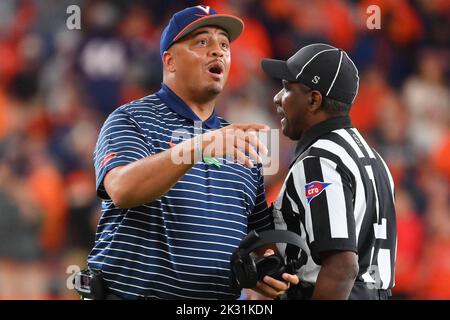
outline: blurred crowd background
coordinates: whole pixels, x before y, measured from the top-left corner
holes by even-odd
[[[354,124],[381,154],[389,165],[395,180],[398,227],[398,245],[395,299],[450,299],[450,139],[449,42],[450,0],[372,0],[366,1],[310,0],[271,0],[183,1],[179,0],[149,1],[1,0],[0,5],[0,299],[76,299],[77,295],[66,288],[74,269],[85,267],[85,259],[93,243],[95,229],[100,213],[100,201],[96,198],[92,154],[99,130],[107,115],[123,103],[150,94],[159,89],[163,77],[159,51],[159,40],[163,28],[173,13],[185,7],[200,4],[210,5],[220,12],[238,15],[245,21],[245,32],[232,46],[232,68],[226,89],[218,101],[217,112],[231,122],[243,121],[262,122],[279,129],[279,119],[272,105],[272,98],[282,85],[264,76],[259,66],[262,57],[286,59],[303,46],[315,42],[325,42],[345,49],[358,67],[361,79],[359,93],[351,113]],[[269,204],[276,198],[292,156],[295,144],[280,135],[280,169],[278,174],[265,177]],[[372,3],[381,7],[381,29],[369,30],[365,24],[369,14],[365,11]],[[76,3],[81,9],[81,30],[68,30],[66,22],[70,15],[65,9]]]

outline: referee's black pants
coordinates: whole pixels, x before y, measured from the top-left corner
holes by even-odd
[[[376,289],[369,289],[365,283],[358,281],[356,281],[353,287],[348,300],[386,300],[392,295],[390,290]],[[304,285],[300,284],[292,287],[288,290],[287,295],[287,300],[311,300],[313,293],[314,289],[314,285]]]

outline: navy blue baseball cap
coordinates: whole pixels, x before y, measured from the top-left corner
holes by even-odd
[[[243,32],[244,24],[240,18],[230,15],[217,13],[217,11],[207,6],[199,5],[197,6],[187,8],[174,14],[167,25],[162,34],[160,42],[160,54],[162,58],[164,52],[168,50],[175,42],[198,28],[206,26],[217,26],[225,30],[228,34],[230,42],[234,41]]]

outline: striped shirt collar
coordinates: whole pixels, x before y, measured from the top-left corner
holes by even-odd
[[[156,94],[172,111],[180,115],[185,118],[189,119],[193,121],[202,121],[183,100],[178,96],[166,85],[162,82],[161,88]],[[213,112],[209,118],[202,123],[209,129],[220,129],[221,125],[220,121],[216,114],[214,109]]]
[[[306,131],[301,138],[298,143],[296,147],[294,159],[291,164],[290,167],[294,164],[299,156],[313,143],[317,140],[323,135],[332,131],[343,128],[348,128],[352,127],[351,120],[349,116],[341,116],[337,117],[334,117],[319,123],[315,125]]]

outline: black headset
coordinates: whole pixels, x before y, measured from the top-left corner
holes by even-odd
[[[267,275],[282,281],[281,275],[286,272],[294,274],[299,267],[298,262],[298,258],[286,264],[282,256],[276,254],[266,257],[259,257],[251,253],[256,249],[267,244],[281,243],[285,243],[293,245],[303,249],[301,238],[298,234],[287,230],[270,230],[259,233],[253,230],[242,240],[239,246],[231,256],[230,261],[231,266],[230,285],[233,291],[239,291],[243,288],[254,288],[259,280],[263,278]]]

